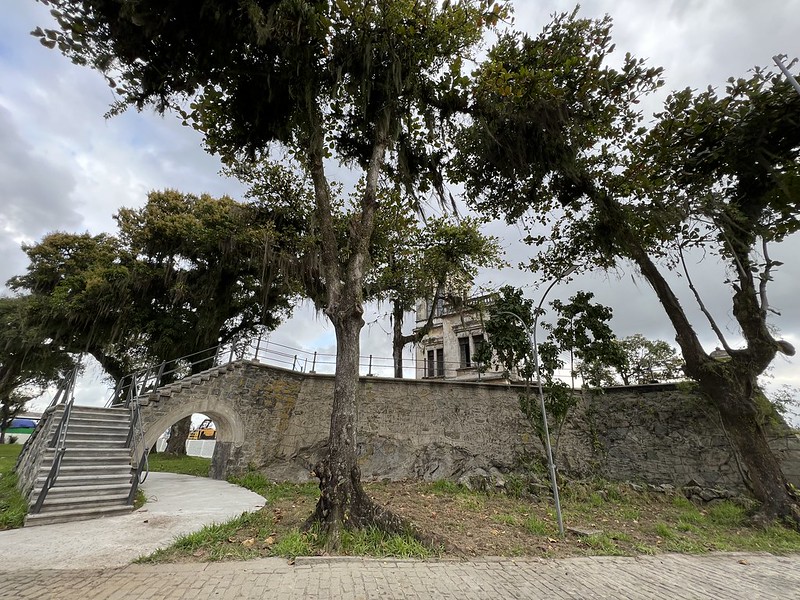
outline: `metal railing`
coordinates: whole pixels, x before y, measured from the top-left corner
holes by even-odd
[[[53,462],[36,500],[28,512],[35,514],[39,513],[46,497],[58,478],[63,458],[66,452],[66,440],[74,398],[75,381],[80,367],[76,366],[67,376],[59,387],[47,410],[54,410],[60,404],[64,405],[63,413],[48,446],[54,449]]]
[[[130,408],[131,414],[131,424],[126,442],[126,447],[130,448],[132,457],[137,458],[135,471],[132,477],[132,483],[127,502],[129,504],[133,504],[138,490],[138,486],[146,481],[149,471],[148,449],[145,444],[139,404],[135,396],[130,396],[136,392],[135,377],[128,393],[127,403]]]
[[[237,361],[248,360],[311,374],[331,374],[335,372],[337,354],[330,352],[313,351],[292,347],[260,337],[245,346],[215,346],[144,369],[123,377],[114,390],[106,406],[126,406],[134,398],[144,396],[164,386],[181,381],[213,367],[220,367]],[[359,370],[362,376],[394,377],[394,362],[392,357],[373,355],[362,355],[359,359]],[[479,371],[477,363],[466,365],[459,361],[444,360],[436,362],[437,370],[433,378],[441,378],[443,373],[452,374],[457,372],[474,371],[477,380]],[[428,377],[429,366],[425,358],[405,357],[404,370],[407,377]],[[569,380],[570,374],[569,370],[564,369],[557,372],[558,377]],[[484,376],[493,374],[494,370],[486,370]]]

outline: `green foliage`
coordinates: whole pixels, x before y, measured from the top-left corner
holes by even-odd
[[[49,385],[64,377],[75,364],[74,359],[50,339],[48,331],[38,323],[32,322],[30,315],[35,302],[31,297],[20,296],[16,297],[0,297],[0,432],[4,432],[10,425],[12,420],[24,407],[27,401],[39,394]]]
[[[423,545],[410,534],[399,535],[395,534],[388,534],[374,527],[369,527],[364,529],[352,530],[344,530],[342,537],[342,550],[344,554],[363,556],[411,558],[425,559],[435,555],[434,551]]]
[[[525,520],[523,525],[526,531],[532,534],[544,536],[545,535],[550,535],[554,533],[551,525],[534,515],[531,515]]]
[[[591,370],[583,369],[583,364],[601,364],[613,367],[621,363],[622,359],[612,331],[608,324],[613,314],[612,309],[597,303],[591,303],[594,293],[580,291],[566,303],[556,299],[551,304],[558,318],[554,324],[542,323],[542,327],[548,332],[548,342],[559,351],[568,353],[570,358],[570,368],[572,379],[578,374],[589,386],[598,386],[602,383]],[[575,365],[576,358],[579,363]]]
[[[522,290],[511,286],[503,286],[496,293],[489,308],[485,328],[488,338],[488,342],[501,367],[508,373],[517,372],[524,378],[530,378],[534,371],[534,360],[532,343],[528,335],[528,330],[534,322],[533,301],[522,296]]]
[[[157,550],[152,554],[138,558],[135,562],[140,563],[153,563],[166,562],[172,556],[182,554],[191,555],[202,554],[206,560],[213,561],[229,559],[245,560],[259,556],[257,550],[241,544],[233,545],[224,543],[234,536],[239,529],[248,527],[259,518],[258,513],[243,513],[242,515],[224,523],[208,525],[197,531],[177,538],[170,547]]]
[[[283,536],[281,536],[272,548],[272,555],[290,559],[294,559],[298,556],[307,556],[314,555],[315,552],[318,533],[302,532],[298,530],[294,530]]]
[[[252,335],[258,327],[274,328],[288,309],[288,288],[269,252],[272,240],[279,237],[274,213],[257,205],[238,203],[226,197],[195,196],[170,190],[150,193],[146,205],[138,209],[121,208],[116,216],[119,229],[118,236],[57,233],[46,235],[39,243],[24,248],[31,262],[26,273],[9,281],[11,288],[29,293],[24,321],[29,331],[41,331],[55,351],[90,352],[116,380],[146,362],[156,362],[182,356]]]
[[[148,457],[148,463],[151,472],[166,472],[190,475],[198,477],[208,477],[211,460],[206,458],[185,455],[181,456],[163,453],[151,453]]]
[[[675,380],[683,377],[683,361],[677,354],[676,350],[667,342],[660,340],[649,340],[639,333],[625,338],[617,343],[624,354],[624,359],[614,366],[624,385],[654,383]]]
[[[14,444],[1,444],[0,449],[0,530],[12,529],[22,527],[28,510],[28,503],[17,489],[17,475],[12,471],[22,446]]]
[[[741,526],[745,521],[747,517],[746,510],[741,506],[730,501],[725,501],[712,505],[708,510],[708,519],[714,524],[727,527],[734,527]]]
[[[566,303],[557,300],[550,303],[558,317],[554,324],[541,324],[549,334],[538,346],[538,356],[534,356],[529,330],[537,323],[535,315],[539,308],[534,309],[533,302],[523,297],[520,289],[505,285],[497,293],[488,310],[486,329],[489,347],[505,370],[509,372],[515,371],[528,380],[535,374],[537,361],[545,393],[545,407],[556,431],[561,428],[570,410],[577,401],[572,389],[555,375],[565,365],[561,357],[564,352],[569,353],[571,365],[576,358],[583,363],[614,365],[621,360],[618,346],[614,342],[613,333],[607,323],[613,314],[610,308],[591,302],[593,294],[589,292],[579,292]],[[541,439],[545,436],[539,397],[533,390],[527,389],[519,397],[521,410],[533,425]],[[581,371],[586,384],[597,385],[601,383],[588,371]],[[522,328],[520,320],[527,326]]]

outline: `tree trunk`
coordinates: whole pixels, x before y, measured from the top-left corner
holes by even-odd
[[[315,522],[321,523],[326,534],[326,551],[333,552],[339,549],[342,528],[359,528],[374,525],[390,533],[399,533],[409,528],[406,523],[375,503],[367,496],[362,487],[356,453],[357,403],[357,389],[359,382],[359,335],[364,323],[360,313],[355,310],[342,318],[330,317],[334,324],[337,342],[337,349],[333,404],[329,441],[326,455],[314,468],[314,473],[320,480],[321,494],[314,513],[307,522],[307,526]]]
[[[796,504],[790,494],[786,479],[778,461],[768,444],[766,433],[761,423],[767,415],[762,414],[754,398],[757,389],[754,380],[748,380],[745,376],[733,374],[734,368],[725,368],[722,376],[706,376],[700,382],[701,390],[710,398],[720,412],[721,420],[742,469],[745,484],[751,492],[762,504],[761,512],[767,519],[785,518],[798,523],[800,518]]]
[[[747,349],[733,351],[730,363],[718,363],[705,352],[677,297],[630,227],[618,203],[605,194],[597,194],[594,198],[605,212],[608,225],[625,256],[636,263],[642,274],[654,290],[676,332],[676,340],[681,348],[687,374],[698,382],[703,392],[715,403],[734,449],[746,469],[745,482],[756,499],[762,503],[762,513],[766,518],[784,517],[792,520],[796,528],[800,528],[800,512],[796,500],[790,493],[779,463],[769,447],[760,420],[763,416],[759,412],[754,396],[757,391],[756,379],[773,360],[777,347],[766,326],[764,311],[758,307],[748,271],[740,269],[739,289],[734,296],[734,313],[747,343]]]
[[[405,344],[404,337],[402,333],[403,319],[403,310],[400,302],[394,302],[393,311],[393,352],[394,378],[403,378],[403,359],[402,355]]]
[[[185,443],[191,427],[191,415],[178,421],[170,427],[170,434],[165,451],[165,453],[177,456],[186,456],[186,447]]]

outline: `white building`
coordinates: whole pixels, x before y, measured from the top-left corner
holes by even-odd
[[[481,313],[492,301],[491,294],[473,298],[459,306],[455,306],[450,302],[440,299],[433,308],[433,320],[431,329],[416,346],[416,379],[433,378],[466,381],[488,381],[500,383],[509,382],[502,370],[492,362],[482,373],[474,358],[477,351],[486,338],[483,319]],[[416,309],[416,331],[420,330],[428,319],[430,309],[427,299],[418,301]]]

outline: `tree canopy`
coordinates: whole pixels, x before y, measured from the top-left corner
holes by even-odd
[[[771,311],[766,290],[779,263],[770,258],[768,245],[796,232],[800,141],[800,97],[785,80],[759,68],[747,79],[731,79],[724,93],[686,90],[671,94],[653,126],[645,128],[636,107],[639,97],[661,86],[661,71],[627,55],[620,68],[609,67],[610,20],[590,21],[562,14],[555,24],[561,44],[549,46],[547,32],[538,37],[510,36],[501,39],[477,74],[472,94],[473,124],[460,140],[462,152],[455,166],[475,206],[513,221],[522,218],[529,229],[528,241],[544,248],[530,264],[552,274],[569,265],[609,268],[630,260],[652,287],[676,333],[687,371],[717,408],[747,471],[743,475],[768,516],[799,516],[776,458],[770,451],[758,419],[757,378],[779,351],[794,354],[790,344],[774,336],[768,321]],[[683,255],[694,248],[717,255],[728,268],[719,285],[729,288],[732,313],[743,341],[739,348],[729,344],[693,283]],[[704,315],[732,360],[718,362],[705,349],[662,269],[679,268]]]
[[[313,186],[315,252],[306,264],[318,274],[324,298],[318,304],[334,326],[337,342],[336,381],[327,453],[314,469],[321,482],[321,495],[314,518],[324,523],[331,548],[338,546],[341,527],[376,524],[389,528],[405,527],[364,495],[356,460],[355,415],[360,330],[363,326],[363,286],[371,258],[370,247],[379,205],[379,178],[386,173],[404,184],[410,209],[419,205],[420,195],[435,190],[443,197],[442,177],[437,168],[444,155],[448,120],[463,102],[463,60],[469,59],[486,26],[497,23],[506,10],[492,0],[467,0],[441,4],[433,0],[339,0],[333,3],[298,0],[207,0],[196,10],[187,10],[183,1],[141,0],[135,3],[120,3],[115,0],[41,0],[52,7],[59,29],[34,31],[46,45],[57,48],[74,61],[102,71],[121,94],[114,111],[151,105],[160,111],[174,109],[203,134],[206,147],[229,161],[250,157],[264,157],[275,143],[294,160]],[[363,185],[355,201],[342,216],[325,166],[333,158],[362,172]],[[337,223],[347,223],[345,240],[337,236]]]

